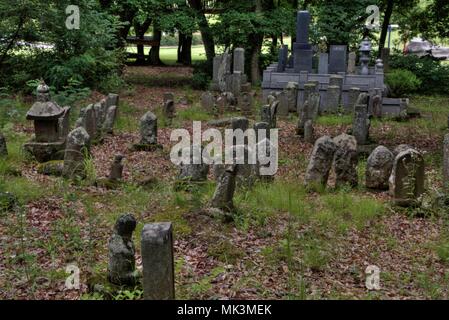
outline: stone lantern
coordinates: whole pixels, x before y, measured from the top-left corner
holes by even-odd
[[[38,162],[46,162],[52,160],[56,160],[63,159],[65,143],[65,137],[63,134],[64,129],[61,124],[67,122],[70,107],[62,108],[55,102],[50,99],[49,87],[43,82],[37,87],[37,100],[28,112],[25,119],[34,121],[35,138],[24,146],[25,150],[34,156]]]
[[[35,142],[55,142],[59,140],[59,120],[64,114],[64,110],[54,102],[50,100],[49,87],[42,82],[37,89],[37,103],[36,101],[27,113],[26,118],[34,121],[35,135]]]
[[[359,51],[361,56],[360,59],[361,65],[360,74],[363,75],[369,75],[369,69],[370,53],[372,49],[371,43],[369,39],[365,38],[361,43]]]

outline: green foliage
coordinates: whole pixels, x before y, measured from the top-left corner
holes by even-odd
[[[86,0],[76,1],[81,13],[80,29],[71,30],[67,29],[65,24],[67,16],[65,10],[72,2],[67,0],[57,1],[9,1],[0,3],[0,32],[2,39],[0,43],[0,85],[16,88],[25,87],[25,83],[30,80],[43,78],[58,91],[63,90],[75,81],[79,83],[84,87],[101,88],[102,81],[118,73],[121,66],[122,56],[120,51],[114,49],[116,42],[116,34],[120,25],[115,17],[101,11],[98,2],[93,0]],[[35,46],[36,43],[45,43],[45,48]]]
[[[449,88],[446,83],[449,83],[449,66],[445,65],[438,61],[435,61],[429,58],[421,58],[411,55],[407,56],[395,55],[391,57],[390,67],[394,69],[402,69],[411,71],[421,82],[418,91],[425,94],[434,93],[441,93],[439,94],[449,93]]]
[[[329,44],[355,44],[359,43],[362,37],[365,22],[369,15],[365,12],[368,5],[379,4],[375,1],[369,0],[336,0],[332,1],[318,0],[312,8],[312,14],[316,20],[316,24],[311,31],[312,38],[315,38],[315,44],[321,36],[326,36],[327,40]]]
[[[408,70],[396,69],[389,73],[386,77],[386,82],[390,89],[390,96],[396,98],[404,97],[407,94],[413,93],[418,89],[421,84],[421,80],[418,79],[412,72]]]

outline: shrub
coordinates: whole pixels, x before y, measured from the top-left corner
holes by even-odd
[[[393,69],[402,69],[411,71],[421,82],[417,92],[424,93],[436,93],[449,94],[449,86],[446,85],[449,83],[449,65],[445,65],[428,57],[420,58],[416,56],[408,55],[410,56],[392,55],[390,63],[390,67]]]
[[[390,90],[390,95],[397,98],[402,97],[407,94],[415,92],[420,86],[422,82],[417,78],[415,74],[408,70],[396,69],[398,70],[394,70],[386,76],[386,82],[389,86]]]
[[[201,62],[196,63],[193,65],[194,69],[193,72],[192,83],[191,85],[193,89],[200,90],[204,90],[208,87],[210,80],[211,69],[208,64],[206,60]]]

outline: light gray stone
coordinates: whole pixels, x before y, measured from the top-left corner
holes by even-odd
[[[172,223],[166,222],[158,223],[146,224],[142,230],[141,245],[143,272],[143,288],[145,300],[171,300],[175,299],[175,287],[173,241],[173,234]]]
[[[69,133],[67,139],[67,143],[64,158],[64,163],[63,176],[67,178],[73,178],[77,176],[84,178],[85,176],[85,164],[84,162],[87,155],[88,157],[90,150],[90,137],[86,130],[82,127],[78,127]]]
[[[245,70],[245,52],[244,48],[236,48],[234,49],[233,60],[233,67],[234,73],[237,72],[241,72],[241,74],[244,74]]]
[[[155,114],[150,111],[149,111],[141,118],[140,123],[140,133],[141,137],[140,144],[143,145],[153,145],[157,144],[157,128],[158,130],[157,122],[157,118]]]
[[[113,133],[113,129],[116,121],[117,115],[117,106],[113,105],[107,109],[105,120],[103,125],[103,129],[104,133],[108,134],[112,134]]]
[[[366,173],[366,187],[372,189],[386,190],[389,187],[388,182],[392,169],[394,160],[394,156],[392,152],[387,148],[383,146],[378,146],[371,154],[367,160]]]

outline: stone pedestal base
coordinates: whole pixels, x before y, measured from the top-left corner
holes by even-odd
[[[64,160],[64,155],[66,143],[65,141],[58,141],[60,142],[47,143],[29,142],[23,146],[24,151],[34,157],[39,163],[43,163],[54,160]]]

